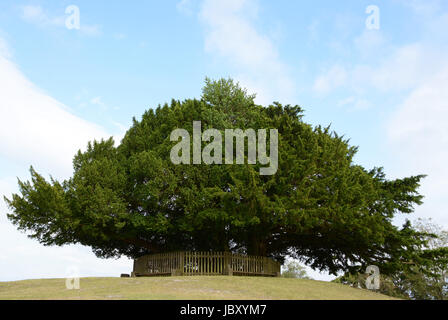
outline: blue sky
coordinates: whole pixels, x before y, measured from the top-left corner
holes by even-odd
[[[448,114],[448,2],[441,0],[385,0],[305,1],[219,0],[133,1],[54,1],[46,0],[13,1],[0,1],[0,194],[9,195],[17,190],[16,177],[27,180],[29,165],[33,165],[39,172],[62,179],[70,176],[72,155],[90,140],[113,135],[118,141],[129,126],[133,116],[139,118],[145,110],[175,99],[199,97],[204,78],[233,77],[251,92],[257,93],[257,102],[265,105],[275,101],[301,105],[305,110],[305,121],[315,124],[331,125],[335,131],[348,137],[353,145],[360,147],[355,161],[367,167],[382,166],[391,178],[424,173],[429,175],[420,189],[426,197],[425,204],[417,209],[415,217],[433,218],[435,222],[448,227],[448,220],[444,203],[447,197],[448,128],[446,121]],[[62,276],[69,265],[78,265],[82,275],[114,275],[131,270],[132,266],[126,258],[113,262],[96,259],[89,249],[77,246],[46,248],[28,239],[7,222],[5,204],[0,202],[0,280]],[[69,5],[76,5],[80,13],[80,29],[68,29],[65,22],[69,15],[64,12]],[[365,9],[374,4],[379,10],[379,29],[367,29],[366,22],[370,15]],[[31,255],[36,255],[36,263],[32,266],[22,263]]]

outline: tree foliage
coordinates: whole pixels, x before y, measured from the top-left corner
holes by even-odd
[[[419,248],[415,248],[413,254],[414,258],[408,261],[404,261],[398,266],[394,266],[393,271],[386,274],[381,274],[380,279],[380,287],[378,291],[388,295],[406,299],[421,300],[448,300],[448,232],[430,220],[418,219],[414,224],[414,229],[419,232],[426,241],[424,245]],[[368,275],[359,271],[358,273],[347,273],[335,280],[337,282],[346,284],[357,287],[366,288],[366,280]]]
[[[281,276],[285,278],[289,278],[308,279],[312,279],[307,275],[306,270],[297,260],[290,259],[286,259],[284,264],[282,268]]]
[[[424,244],[424,239],[408,225],[398,228],[391,223],[396,214],[412,212],[415,205],[421,204],[422,197],[417,191],[422,175],[392,180],[387,180],[381,167],[368,170],[352,162],[358,148],[349,145],[349,141],[326,127],[314,127],[304,122],[301,107],[274,103],[266,107],[255,104],[254,98],[230,79],[214,81],[207,79],[201,99],[176,100],[145,112],[140,120],[133,119],[133,124],[117,147],[111,139],[90,142],[86,150],[75,155],[73,162],[74,172],[72,177],[65,181],[46,180],[31,167],[31,182],[19,181],[20,193],[6,200],[11,210],[7,217],[20,229],[31,232],[30,236],[47,245],[78,243],[91,247],[99,257],[138,256],[150,253],[180,250],[217,250],[269,256],[282,262],[288,253],[316,269],[333,272],[352,270],[371,264],[376,264],[392,271],[404,260],[413,259],[412,251]],[[275,175],[263,176],[259,174],[260,165],[174,165],[170,159],[170,151],[175,143],[169,140],[171,131],[181,127],[191,133],[194,120],[202,121],[202,130],[213,128],[223,131],[230,128],[279,129],[279,166]]]

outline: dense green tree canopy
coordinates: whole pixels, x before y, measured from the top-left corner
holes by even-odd
[[[135,119],[120,144],[115,147],[113,139],[90,142],[86,151],[76,153],[73,162],[74,170],[72,178],[62,182],[46,180],[31,168],[32,181],[19,183],[20,193],[6,200],[12,212],[7,216],[18,228],[31,232],[30,236],[47,245],[78,243],[92,247],[99,257],[125,256],[134,257],[149,253],[179,250],[216,250],[270,256],[281,262],[288,253],[315,268],[335,272],[356,266],[370,264],[384,265],[391,269],[397,261],[411,259],[409,249],[422,245],[422,241],[408,224],[400,229],[391,223],[397,213],[412,213],[414,205],[422,203],[417,191],[422,175],[388,181],[380,167],[368,170],[352,162],[357,148],[349,145],[347,140],[324,127],[314,127],[302,121],[303,111],[300,107],[275,103],[266,107],[255,105],[253,97],[231,80],[207,81],[201,99],[176,100],[145,112],[139,121]],[[172,164],[169,153],[176,142],[170,141],[170,133],[177,128],[183,128],[192,133],[192,121],[202,121],[202,130],[213,128],[223,131],[231,128],[278,129],[278,171],[273,175],[259,175],[260,164],[190,164]]]

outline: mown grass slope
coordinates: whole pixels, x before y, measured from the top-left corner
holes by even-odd
[[[280,278],[246,277],[212,276],[200,276],[195,277],[162,277],[140,278],[80,278],[80,290],[66,290],[65,279],[44,279],[7,282],[0,282],[0,299],[238,299],[259,300],[282,299],[339,299],[350,300],[393,299],[387,296],[366,290],[353,288],[344,285],[328,282],[311,280]]]

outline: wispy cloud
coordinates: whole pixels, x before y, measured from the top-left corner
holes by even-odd
[[[227,1],[211,0],[205,0],[202,4],[199,17],[204,26],[205,32],[205,50],[217,58],[226,61],[235,71],[234,77],[250,90],[257,93],[257,101],[266,105],[274,100],[284,100],[281,102],[290,102],[294,96],[294,84],[288,73],[288,67],[282,62],[277,48],[269,37],[256,29],[254,21],[258,18],[258,5],[256,1],[250,0],[231,0]]]
[[[403,6],[411,8],[416,14],[421,15],[427,17],[432,17],[436,14],[441,10],[441,2],[445,0],[395,0],[398,2],[402,4]]]
[[[116,33],[112,36],[117,40],[122,40],[127,38],[127,35],[124,33],[118,32],[120,33]]]
[[[448,152],[445,147],[448,143],[448,127],[445,122],[448,117],[448,64],[446,36],[445,32],[448,28],[448,12],[433,10],[438,7],[438,1],[425,2],[421,1],[412,1],[403,4],[410,7],[417,13],[425,16],[421,29],[432,31],[411,43],[406,43],[399,46],[393,46],[387,43],[381,33],[364,32],[352,42],[352,48],[362,56],[371,52],[381,52],[382,54],[371,54],[368,59],[354,62],[350,61],[333,65],[316,77],[313,86],[314,92],[323,96],[333,94],[337,97],[340,92],[348,92],[348,98],[339,100],[337,106],[350,106],[355,109],[374,108],[373,103],[365,99],[366,95],[380,97],[394,103],[387,105],[387,117],[383,125],[386,135],[385,145],[393,160],[388,166],[394,167],[393,176],[400,176],[420,174],[429,174],[423,182],[421,191],[425,196],[425,204],[417,209],[417,214],[425,217],[432,216],[437,222],[448,226],[444,200],[448,197],[446,182],[448,178],[448,170],[446,166],[448,159]]]
[[[94,105],[99,106],[101,109],[106,110],[107,108],[107,107],[103,101],[102,102],[102,97],[98,97],[100,96],[96,97],[95,97],[90,100],[90,103]]]
[[[389,55],[374,60],[370,63],[357,63],[336,64],[320,74],[315,78],[313,88],[314,92],[321,95],[326,95],[338,89],[343,88],[362,93],[367,91],[376,90],[383,93],[398,93],[413,89],[431,79],[434,74],[440,69],[440,65],[446,63],[443,52],[440,48],[432,48],[417,42],[390,49]]]
[[[192,15],[193,13],[193,4],[192,0],[180,0],[176,5],[176,9],[180,12],[187,15]]]
[[[21,16],[25,21],[41,26],[58,26],[60,27],[65,26],[65,19],[63,16],[53,17],[49,17],[46,12],[44,12],[43,8],[40,6],[27,5],[21,7]]]
[[[334,65],[325,73],[317,77],[314,82],[313,89],[316,93],[321,94],[327,94],[341,86],[347,85],[347,79],[348,77],[346,69],[342,66],[338,65]]]
[[[337,106],[340,107],[349,107],[349,110],[354,111],[364,110],[368,109],[373,105],[367,100],[362,98],[358,98],[354,96],[350,96],[350,97],[340,100],[337,102]]]
[[[102,29],[103,28],[99,25],[89,25],[82,23],[81,24],[80,29],[79,31],[83,34],[87,36],[94,37],[100,36],[103,34]]]
[[[54,27],[65,28],[67,16],[61,15],[51,15],[47,12],[40,6],[36,5],[27,5],[20,7],[21,11],[21,18],[25,21],[33,24],[42,28],[49,28]],[[102,35],[102,27],[99,25],[93,25],[84,23],[81,17],[81,20],[79,32],[84,35],[94,37]]]

